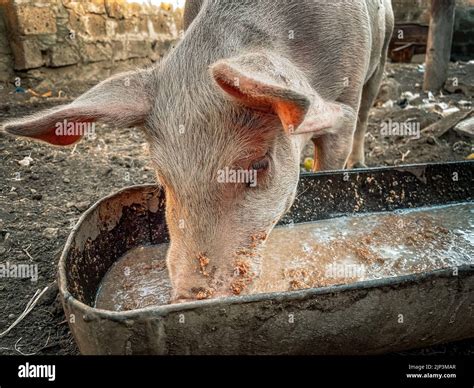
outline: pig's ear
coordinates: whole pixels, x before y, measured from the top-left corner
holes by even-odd
[[[118,126],[128,127],[142,124],[149,113],[152,100],[148,92],[152,70],[141,70],[123,73],[112,77],[100,83],[69,104],[51,109],[20,119],[7,122],[2,126],[5,132],[18,136],[22,136],[44,141],[54,145],[69,145],[78,141],[84,134],[85,129],[93,122],[97,121]]]
[[[293,82],[288,68],[283,64],[277,65],[264,55],[254,54],[230,59],[221,60],[212,65],[210,70],[214,79],[221,89],[238,101],[248,107],[259,110],[269,110],[278,115],[286,132],[295,134],[311,132],[315,134],[329,133],[336,130],[344,121],[345,112],[342,105],[325,101],[310,87],[302,81]],[[283,71],[276,69],[283,68]]]

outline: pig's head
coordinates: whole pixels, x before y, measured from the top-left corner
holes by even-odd
[[[281,216],[288,210],[294,200],[299,174],[299,160],[304,143],[313,135],[330,133],[344,122],[344,111],[339,105],[323,101],[309,85],[303,73],[292,67],[290,61],[259,52],[216,61],[210,66],[189,66],[172,57],[155,68],[119,74],[101,83],[70,104],[4,124],[4,130],[9,133],[41,140],[56,145],[69,145],[81,139],[81,133],[57,132],[57,124],[67,122],[78,123],[99,121],[118,126],[142,126],[150,146],[151,157],[159,183],[165,188],[167,202],[166,214],[171,240],[167,261],[175,300],[199,299],[247,292],[261,270],[259,248]]]

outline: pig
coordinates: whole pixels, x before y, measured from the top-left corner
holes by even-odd
[[[293,203],[299,178],[299,162],[305,144],[311,140],[315,146],[315,171],[364,167],[364,139],[369,113],[380,85],[394,23],[390,0],[322,0],[278,1],[191,0],[186,4],[184,15],[185,33],[180,42],[161,62],[149,68],[125,72],[105,80],[69,104],[3,124],[3,130],[11,134],[43,141],[59,146],[67,146],[80,140],[82,133],[59,133],[54,129],[58,122],[88,123],[101,122],[117,126],[142,128],[150,148],[150,159],[156,171],[157,180],[166,193],[166,218],[171,241],[166,259],[173,290],[172,300],[177,302],[250,293],[261,271],[261,250],[270,231]],[[253,180],[239,179],[235,172],[253,172]]]

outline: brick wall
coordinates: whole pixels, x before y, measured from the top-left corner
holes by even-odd
[[[100,80],[117,71],[144,65],[158,60],[178,40],[182,24],[182,10],[174,10],[170,5],[153,6],[128,3],[122,0],[94,0],[82,1],[60,0],[9,0],[4,2],[0,9],[0,52],[2,56],[0,63],[0,81],[11,81],[13,71],[33,87],[39,82],[66,82],[76,79],[95,81]],[[9,45],[4,43],[9,40]]]

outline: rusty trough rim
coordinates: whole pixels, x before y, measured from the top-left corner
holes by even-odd
[[[155,189],[160,186],[154,184],[145,184],[126,187],[98,200],[88,209],[83,213],[69,234],[58,263],[58,287],[64,303],[82,312],[88,321],[104,319],[118,322],[145,317],[163,317],[171,313],[187,311],[205,307],[211,307],[222,308],[230,305],[263,302],[274,302],[306,300],[330,294],[338,294],[346,292],[368,290],[376,288],[402,286],[447,277],[463,278],[474,274],[474,264],[464,264],[460,266],[449,267],[427,272],[423,272],[405,275],[368,280],[345,284],[291,291],[274,292],[237,296],[224,297],[173,304],[152,306],[126,311],[115,311],[95,308],[88,305],[75,298],[68,290],[68,286],[66,274],[66,260],[76,233],[86,219],[94,211],[105,201],[131,190]],[[343,171],[352,174],[364,172],[371,172],[388,171],[396,169],[424,168],[429,164],[410,164],[410,165],[382,167],[347,170],[324,171],[316,174],[320,175]],[[430,163],[431,166],[451,164],[474,164],[471,160],[462,162]],[[452,275],[453,269],[457,268],[457,275]],[[315,175],[312,173],[304,173],[303,175]],[[468,203],[472,201],[464,201]]]

